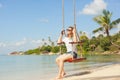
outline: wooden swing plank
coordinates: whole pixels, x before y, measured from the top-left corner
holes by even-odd
[[[84,60],[86,60],[86,58],[80,58],[74,59],[70,58],[72,59],[65,60],[65,62],[71,62],[69,63],[76,62],[80,62]]]
[[[58,45],[65,44],[64,42],[60,42],[62,43],[57,43]]]
[[[71,44],[80,44],[84,42],[82,41],[78,41],[80,42],[68,42]],[[60,42],[62,43],[57,43],[58,45],[65,44],[64,42]]]
[[[71,44],[80,44],[84,42],[82,41],[78,41],[80,42],[68,42]]]

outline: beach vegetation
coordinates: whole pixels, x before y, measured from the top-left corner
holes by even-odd
[[[120,46],[114,43],[111,39],[112,39],[110,35],[110,30],[117,27],[116,25],[120,23],[120,18],[117,19],[113,21],[111,20],[112,14],[113,13],[107,10],[103,10],[103,13],[100,15],[94,17],[94,21],[97,22],[100,26],[100,27],[94,30],[93,29],[93,33],[100,32],[98,31],[103,31],[107,36],[109,40],[111,43],[112,44],[119,48],[120,48]],[[107,48],[106,48],[104,49],[109,49]]]
[[[120,31],[112,35],[110,35],[110,30],[117,27],[116,26],[119,22],[120,24],[120,18],[117,19],[112,21],[111,19],[112,15],[112,12],[105,10],[102,11],[104,12],[100,15],[95,16],[95,17],[92,19],[100,25],[100,27],[94,30],[93,31],[94,34],[99,32],[101,31],[104,33],[101,33],[97,36],[91,36],[91,38],[89,38],[87,34],[85,32],[81,31],[79,33],[80,36],[79,37],[80,40],[84,42],[78,45],[77,46],[78,51],[79,55],[81,53],[86,55],[87,53],[88,55],[95,54],[111,53],[113,52],[120,51]],[[57,45],[55,41],[52,41],[50,37],[48,37],[48,40],[46,40],[50,43],[48,44],[44,38],[42,39],[43,45],[40,45],[40,47],[34,49],[28,50],[24,52],[25,55],[29,55],[36,54],[36,55],[47,54],[51,53],[55,54],[59,53],[63,54],[66,53],[66,48],[64,44],[62,45]]]

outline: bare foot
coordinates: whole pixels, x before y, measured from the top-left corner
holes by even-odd
[[[64,76],[60,75],[56,77],[55,80],[62,80],[63,77]]]
[[[62,77],[63,77],[67,74],[65,73],[66,72],[62,73]]]

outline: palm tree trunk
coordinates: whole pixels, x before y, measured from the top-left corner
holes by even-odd
[[[110,37],[109,32],[109,30],[107,28],[106,31],[107,37]]]

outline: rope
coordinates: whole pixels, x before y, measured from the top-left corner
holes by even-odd
[[[77,0],[73,0],[73,9],[74,13],[73,11],[74,15],[74,27],[76,28],[76,3],[75,5],[76,1]],[[79,35],[77,31],[76,32],[76,33],[78,41],[80,41]],[[76,30],[77,30],[78,29],[76,29]]]
[[[62,27],[64,31],[64,0],[62,0]]]
[[[64,30],[64,0],[62,0],[62,30]],[[62,54],[62,45],[60,45],[60,54]]]
[[[74,27],[76,28],[76,3],[75,5],[76,1],[74,0],[73,1],[73,5],[74,9],[73,7],[74,15]],[[79,35],[77,31],[77,29],[76,29],[76,33],[78,41],[79,43],[80,40]],[[82,54],[83,53],[80,54],[81,58],[83,57]],[[80,45],[81,50],[82,50],[82,46]]]
[[[73,4],[74,10],[73,8],[74,14],[74,23],[76,26],[76,11],[75,4],[76,6],[75,1],[76,0],[73,0]]]

